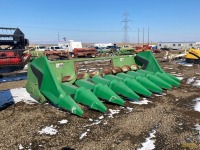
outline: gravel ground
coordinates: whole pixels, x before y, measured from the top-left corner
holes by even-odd
[[[199,65],[194,65],[193,67],[189,67],[178,64],[174,61],[168,62],[163,60],[164,51],[159,54],[155,54],[162,68],[168,72],[173,72],[182,74],[184,78],[181,83],[181,87],[170,90],[165,90],[163,96],[154,95],[147,99],[152,102],[147,105],[137,105],[128,102],[128,106],[127,108],[109,104],[105,104],[109,109],[120,110],[118,114],[115,114],[113,118],[109,118],[109,112],[102,114],[96,111],[86,108],[88,107],[81,106],[89,118],[84,119],[59,110],[48,104],[37,104],[29,105],[21,102],[0,111],[0,150],[9,149],[7,150],[19,149],[21,145],[25,149],[39,150],[48,149],[57,150],[61,149],[92,150],[134,150],[142,146],[141,145],[149,135],[150,132],[155,131],[155,150],[163,150],[200,149],[200,134],[194,129],[196,124],[200,124],[200,112],[194,111],[193,106],[194,104],[193,99],[200,97],[199,88],[186,83],[188,78],[196,76],[196,79],[200,79],[200,69]],[[10,89],[20,87],[25,87],[26,80],[19,81],[4,83],[0,83],[0,90]],[[40,134],[39,131],[46,126],[50,126],[52,125],[58,130],[57,134],[53,135]],[[69,121],[65,124],[60,124],[57,122],[64,119]],[[80,139],[81,135],[87,132],[87,136]],[[129,108],[134,108],[131,112]]]

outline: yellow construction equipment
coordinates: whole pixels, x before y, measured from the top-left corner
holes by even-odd
[[[186,62],[189,63],[200,63],[200,49],[190,48],[187,54],[186,55]]]

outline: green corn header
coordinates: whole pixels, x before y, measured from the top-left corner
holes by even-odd
[[[178,87],[180,86],[180,80],[174,76],[163,71],[150,51],[145,52],[141,52],[134,56],[120,56],[85,59],[58,60],[54,61],[48,60],[46,56],[43,56],[35,59],[29,64],[28,71],[28,80],[26,88],[30,95],[42,103],[49,101],[58,107],[79,116],[83,116],[84,113],[77,103],[89,106],[91,108],[99,111],[103,113],[106,112],[107,108],[101,100],[123,106],[125,102],[122,97],[125,97],[132,101],[138,101],[141,96],[150,97],[154,93],[162,93],[163,89],[170,90],[173,86]]]

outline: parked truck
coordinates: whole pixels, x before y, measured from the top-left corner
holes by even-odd
[[[51,50],[62,51],[60,50],[64,51],[62,50],[68,50],[66,48],[59,46],[51,46],[47,48],[49,49],[47,50]]]
[[[80,42],[76,42],[72,40],[69,40],[69,42],[59,42],[58,45],[59,46],[67,50],[72,57],[96,57],[97,53],[97,50],[94,48],[86,48],[82,47],[82,43]]]
[[[49,49],[45,46],[39,45],[38,45],[34,47],[34,50],[39,51],[45,51]]]

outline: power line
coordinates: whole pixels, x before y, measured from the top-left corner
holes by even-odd
[[[45,31],[43,30],[59,31],[57,30],[61,31],[65,31],[76,32],[122,32],[124,31],[118,30],[111,30],[107,29],[97,30],[83,29],[74,29],[60,28],[53,28],[55,27],[50,28],[44,27],[32,26],[28,26],[14,25],[5,25],[8,26],[13,26],[21,28],[25,28],[30,29],[33,31],[41,30]],[[133,32],[137,32],[135,31],[130,31]]]
[[[128,36],[129,28],[128,23],[132,21],[127,17],[129,17],[129,13],[127,12],[126,12],[123,14],[124,18],[122,22],[124,23],[123,31],[124,31],[123,41],[125,45],[129,42],[129,34]]]

